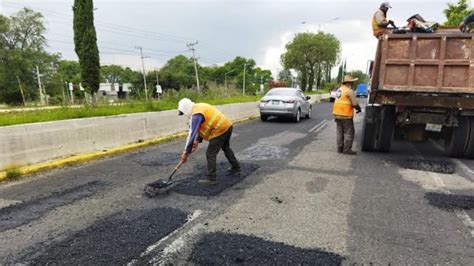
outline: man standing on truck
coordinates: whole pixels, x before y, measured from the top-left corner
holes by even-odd
[[[467,32],[465,31],[468,30],[467,33],[468,32],[471,30],[468,28],[469,24],[470,24],[474,22],[474,12],[472,12],[472,13],[465,17],[461,23],[460,22],[459,28],[462,32]]]
[[[214,107],[205,103],[193,103],[189,98],[184,98],[178,102],[179,115],[184,115],[190,118],[190,127],[184,151],[182,152],[181,161],[185,164],[190,154],[197,150],[198,145],[203,139],[210,141],[206,153],[208,172],[207,178],[198,182],[206,185],[217,185],[216,166],[216,162],[218,153],[222,149],[226,157],[231,165],[230,172],[236,174],[240,174],[240,165],[230,147],[230,141],[233,128],[232,121],[226,117],[218,110]]]
[[[372,27],[374,36],[377,38],[388,32],[388,26],[390,25],[395,28],[395,25],[393,21],[387,19],[387,13],[388,11],[391,7],[389,3],[387,2],[383,2],[380,7],[375,13],[372,18]]]
[[[361,108],[358,103],[356,97],[355,93],[353,90],[353,82],[359,80],[356,78],[354,78],[350,75],[346,75],[343,80],[342,85],[337,92],[335,101],[333,107],[333,115],[335,119],[337,126],[337,149],[338,153],[342,153],[352,155],[356,155],[356,152],[352,150],[352,146],[354,138],[354,132],[355,134],[353,119],[353,109],[355,108],[359,114],[361,112]]]

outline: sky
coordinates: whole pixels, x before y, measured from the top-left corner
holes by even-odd
[[[374,58],[377,41],[372,35],[370,22],[373,14],[380,6],[381,1],[347,1],[337,0],[329,1],[315,0],[311,1],[228,0],[215,1],[207,0],[177,0],[171,1],[153,0],[94,0],[96,25],[101,64],[116,64],[137,69],[141,68],[140,53],[136,47],[140,45],[143,49],[145,69],[152,70],[164,65],[167,60],[179,54],[192,55],[186,44],[195,42],[196,56],[201,65],[220,65],[238,56],[255,59],[257,66],[271,70],[275,77],[281,69],[280,56],[285,51],[285,46],[299,32],[316,32],[320,30],[333,34],[341,41],[342,47],[341,59],[346,59],[348,70],[366,70],[367,61]],[[11,15],[26,6],[40,12],[44,15],[48,45],[47,50],[51,52],[59,52],[64,59],[77,60],[73,45],[72,10],[73,0],[28,0],[0,0],[0,14]],[[408,17],[418,13],[428,21],[445,22],[443,11],[449,0],[419,1],[393,0],[388,15],[398,25],[404,26]]]

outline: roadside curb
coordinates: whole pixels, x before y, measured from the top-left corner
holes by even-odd
[[[142,141],[135,143],[128,144],[112,148],[106,150],[74,155],[65,158],[34,164],[28,165],[10,169],[11,170],[18,170],[21,174],[22,177],[28,175],[57,168],[89,162],[95,160],[112,156],[144,148],[149,146],[156,145],[177,139],[187,137],[187,131],[183,132],[180,132],[166,136]],[[234,124],[236,124],[255,119],[258,115],[253,115],[245,118],[234,120]],[[9,170],[0,171],[0,182],[6,181]]]

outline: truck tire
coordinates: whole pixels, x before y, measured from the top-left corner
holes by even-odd
[[[363,125],[362,142],[362,151],[370,152],[376,150],[376,128],[376,124],[371,123],[367,123],[365,120]]]
[[[395,122],[396,114],[395,110],[395,106],[382,106],[379,134],[377,140],[377,144],[379,152],[388,152],[390,151],[394,136]]]
[[[469,133],[467,141],[467,145],[464,152],[464,157],[470,159],[474,159],[474,117],[469,117],[469,128],[470,133]]]
[[[448,156],[458,158],[462,157],[466,148],[469,136],[470,121],[469,117],[459,116],[458,119],[458,126],[451,129],[447,134],[445,138],[445,152]]]

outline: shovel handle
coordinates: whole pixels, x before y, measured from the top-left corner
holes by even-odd
[[[178,170],[184,163],[181,159],[175,168],[175,170]]]

